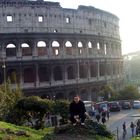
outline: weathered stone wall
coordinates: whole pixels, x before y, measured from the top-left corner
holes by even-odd
[[[83,100],[97,100],[98,94],[104,85],[111,84],[114,88],[118,89],[123,86],[123,62],[121,50],[121,41],[119,35],[119,28],[118,23],[119,19],[113,14],[91,7],[81,6],[77,9],[65,9],[61,7],[59,3],[49,2],[45,2],[42,0],[35,1],[21,0],[0,0],[0,84],[9,78],[10,78],[14,89],[15,83],[13,79],[13,74],[15,74],[18,82],[26,95],[38,95],[53,98],[64,98],[68,99],[73,98],[74,94],[79,94]]]
[[[112,37],[119,38],[119,28],[118,23],[119,19],[114,15],[110,13],[97,9],[93,7],[81,6],[80,5],[78,9],[67,9],[63,8],[58,4],[60,3],[52,3],[44,1],[34,1],[22,0],[24,1],[18,0],[8,0],[4,1],[0,1],[0,33],[7,33],[12,32],[16,33],[33,32],[35,33],[40,32],[46,32],[53,33],[51,32],[68,33],[75,33],[88,34],[108,36]],[[13,18],[9,21],[7,21],[8,16],[11,16],[8,18]],[[39,20],[38,18],[40,18],[40,22]]]

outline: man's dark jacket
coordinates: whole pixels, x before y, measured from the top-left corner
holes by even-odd
[[[71,115],[75,115],[84,114],[86,111],[84,103],[80,100],[78,103],[76,103],[73,101],[70,105],[70,113]]]

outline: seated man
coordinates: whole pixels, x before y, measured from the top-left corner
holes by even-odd
[[[79,96],[75,96],[73,101],[70,105],[70,120],[74,126],[75,124],[76,126],[76,123],[79,119],[81,123],[81,125],[84,125],[85,117],[86,119],[85,115],[86,111],[84,103],[80,100]]]

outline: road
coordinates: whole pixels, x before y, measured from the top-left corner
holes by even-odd
[[[123,122],[126,122],[127,134],[125,138],[125,140],[130,140],[132,138],[131,134],[130,123],[133,122],[136,124],[136,120],[139,119],[140,119],[140,110],[136,109],[133,109],[129,110],[122,110],[119,112],[111,112],[110,117],[110,118],[107,122],[106,124],[108,129],[112,132],[114,131],[117,135],[117,131],[116,131],[118,127],[118,136],[119,140],[124,140],[124,138],[122,138],[122,131],[123,133],[122,129],[123,131],[122,126]],[[134,116],[135,114],[135,118]]]

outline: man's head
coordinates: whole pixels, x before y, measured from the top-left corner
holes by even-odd
[[[79,96],[75,96],[74,98],[74,102],[77,103],[79,102],[80,98]]]

